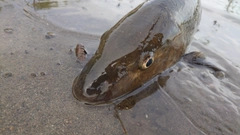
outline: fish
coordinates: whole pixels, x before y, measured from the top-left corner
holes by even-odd
[[[195,32],[196,32],[201,19],[201,4],[200,0],[148,0],[139,5],[127,14],[121,19],[110,29],[102,35],[99,46],[92,58],[86,64],[79,75],[75,79],[72,86],[72,92],[74,97],[85,104],[92,105],[106,104],[113,103],[144,85],[145,83],[161,73],[165,70],[172,66],[181,59],[190,43]]]

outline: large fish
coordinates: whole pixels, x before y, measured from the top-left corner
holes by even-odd
[[[74,97],[79,100],[88,104],[97,104],[110,103],[142,86],[145,83],[163,71],[176,63],[182,56],[184,54],[187,47],[190,43],[193,35],[196,31],[201,17],[201,11],[200,0],[148,0],[131,11],[109,30],[102,35],[99,47],[95,54],[85,66],[80,74],[74,81],[72,89]]]

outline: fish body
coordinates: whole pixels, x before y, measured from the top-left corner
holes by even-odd
[[[104,33],[101,37],[100,45],[95,54],[85,66],[81,72],[74,81],[72,91],[75,98],[88,104],[99,104],[110,103],[142,86],[142,85],[174,64],[180,59],[185,52],[187,47],[190,43],[193,35],[196,31],[200,21],[201,15],[201,11],[200,0],[148,0],[131,11],[120,20],[109,30]]]

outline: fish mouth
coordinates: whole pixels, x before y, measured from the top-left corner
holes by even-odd
[[[90,84],[89,85],[86,81],[85,83],[85,79],[87,76],[87,74],[83,74],[81,73],[80,75],[76,77],[73,83],[72,90],[72,92],[75,98],[80,101],[85,103],[86,104],[92,104],[97,105],[95,104],[109,103],[112,98],[112,90],[113,84],[110,83],[109,78],[107,74],[101,75],[100,77]]]

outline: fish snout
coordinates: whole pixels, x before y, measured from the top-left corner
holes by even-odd
[[[111,90],[112,84],[110,84],[109,78],[107,74],[104,74],[100,76],[95,80],[90,82],[86,81],[89,76],[88,75],[82,76],[81,75],[76,78],[73,84],[73,93],[74,97],[80,101],[84,102],[88,104],[95,104],[109,101],[111,98],[112,93]]]

